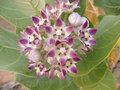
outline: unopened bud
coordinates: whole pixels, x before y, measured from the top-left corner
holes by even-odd
[[[39,50],[32,50],[25,55],[26,58],[35,62],[37,62],[40,58],[40,54]]]
[[[82,24],[82,20],[80,15],[79,14],[74,12],[74,13],[71,14],[68,19],[69,19],[70,24],[74,26],[78,26]]]

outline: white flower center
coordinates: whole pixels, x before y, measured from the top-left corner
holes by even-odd
[[[53,9],[52,8],[51,13],[55,13],[56,11],[57,10]]]
[[[34,37],[32,35],[29,40],[29,42],[33,42],[34,41]]]
[[[88,38],[89,36],[89,34],[87,33],[85,33],[85,38]]]
[[[66,51],[66,49],[64,48],[60,48],[60,51],[63,55]]]
[[[57,35],[61,35],[62,33],[62,31],[61,30],[57,30],[56,33]]]
[[[39,25],[43,25],[44,24],[44,20],[41,20],[39,23]]]

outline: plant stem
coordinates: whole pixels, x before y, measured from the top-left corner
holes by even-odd
[[[32,1],[32,0],[29,1],[29,2],[33,9],[36,15],[40,17],[40,14],[36,7],[34,5]]]
[[[67,13],[65,13],[64,22],[66,22],[69,14]]]

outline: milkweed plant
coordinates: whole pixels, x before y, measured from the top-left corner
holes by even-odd
[[[95,0],[95,5],[103,9],[106,14],[100,18],[98,26],[93,25],[90,20],[85,17],[84,13],[86,6],[86,0],[45,0],[47,1],[41,0],[32,0],[28,1],[20,0],[1,0],[0,7],[0,15],[10,22],[16,26],[16,30],[17,34],[14,34],[5,30],[1,27],[0,34],[0,70],[7,70],[12,71],[16,73],[16,81],[24,85],[32,90],[69,90],[98,90],[96,89],[105,90],[115,90],[115,81],[107,65],[106,58],[116,43],[120,36],[120,24],[119,20],[120,20],[119,10],[114,8],[114,13],[113,9],[104,7],[103,4],[108,5],[109,0],[104,0],[98,1],[100,0]],[[24,8],[23,7],[27,6],[27,2],[31,6],[35,14],[28,14],[29,8],[23,12]],[[110,0],[112,5],[118,1]]]

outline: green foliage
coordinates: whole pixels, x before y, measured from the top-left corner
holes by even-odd
[[[94,0],[95,7],[96,6],[100,8],[105,9],[103,10],[107,13],[106,14],[119,15],[120,15],[120,0]]]
[[[116,90],[115,87],[115,81],[113,76],[111,72],[107,70],[105,73],[105,74],[101,80],[97,83],[94,85],[87,88],[83,87],[83,90]]]
[[[4,17],[6,20],[18,27],[22,29],[24,29],[27,25],[31,25],[32,23],[31,18],[27,16],[16,8],[14,4],[11,2],[13,0],[0,0],[0,15]]]
[[[71,77],[67,76],[64,80],[61,80],[57,77],[56,77],[52,79],[47,79],[47,78],[43,76],[39,79],[37,78],[27,77],[23,75],[17,74],[16,76],[16,80],[24,85],[32,90],[78,90],[78,89],[73,83],[71,86],[72,81]]]
[[[98,90],[96,89],[105,90],[114,90],[115,88],[115,82],[111,72],[108,71],[107,68],[105,61],[110,52],[119,38],[120,36],[120,17],[119,12],[120,14],[119,8],[119,4],[120,4],[118,0],[107,0],[95,0],[95,5],[100,7],[104,9],[107,14],[113,14],[119,16],[115,16],[109,15],[111,16],[104,16],[100,23],[96,27],[97,30],[98,28],[98,32],[95,37],[97,41],[98,45],[94,46],[94,50],[86,55],[87,56],[82,56],[82,61],[77,64],[77,67],[79,71],[78,75],[74,75],[66,76],[66,80],[61,80],[56,77],[51,80],[49,80],[43,76],[39,79],[36,78],[35,73],[33,70],[32,72],[27,69],[28,64],[28,60],[25,59],[22,54],[19,53],[18,42],[18,40],[21,38],[17,35],[7,31],[2,28],[0,28],[0,70],[7,70],[12,71],[17,73],[16,78],[17,81],[29,88],[33,90],[79,90],[80,87],[84,90]],[[39,13],[35,11],[37,10],[38,10],[42,7],[44,7],[44,0],[34,0],[33,5],[34,6],[41,5],[43,6],[39,7],[36,7],[36,10],[35,9],[33,13],[33,7],[32,8],[28,5],[29,0],[0,0],[0,15],[4,17],[7,20],[16,26],[17,31],[16,32],[18,33],[26,27],[27,25],[31,25],[32,22],[30,16],[34,15]],[[81,8],[76,10],[76,11],[82,15],[83,15],[86,7],[86,0],[80,0],[79,5],[81,5]],[[55,4],[50,0],[46,0],[46,2],[51,2],[51,4]],[[80,42],[76,40],[76,44]],[[71,77],[70,76],[73,76],[73,78]],[[76,49],[77,51],[77,46]]]
[[[84,15],[86,7],[86,0],[79,0],[79,4],[77,4],[81,7],[77,9],[74,11],[77,12],[82,16]],[[71,2],[75,0],[70,0]]]
[[[35,15],[39,15],[41,13],[39,12],[41,8],[44,8],[45,4],[45,0],[11,0],[11,2],[15,7],[16,8],[22,12],[26,15],[31,17],[31,16]]]
[[[119,19],[120,21],[120,16],[105,16],[99,25],[96,26],[96,27],[98,30],[98,32],[96,36],[95,37],[98,43],[98,46],[95,46],[93,51],[89,53],[85,56],[83,57],[83,61],[82,61],[77,64],[77,68],[79,69],[79,73],[76,77],[73,75],[71,75],[75,77],[74,79],[74,83],[78,86],[81,87],[85,87],[90,86],[98,82],[102,78],[104,74],[106,69],[104,64],[101,64],[109,54],[111,50],[112,49],[119,38],[120,36],[120,23]]]
[[[23,57],[24,56],[20,54],[19,49],[17,43],[18,45],[18,40],[21,38],[17,35],[12,33],[5,30],[1,28],[0,29],[0,70],[6,70],[13,71],[19,73],[28,75],[29,74],[30,75],[35,73],[28,74],[30,73],[31,72],[27,69],[28,63],[28,61]]]

